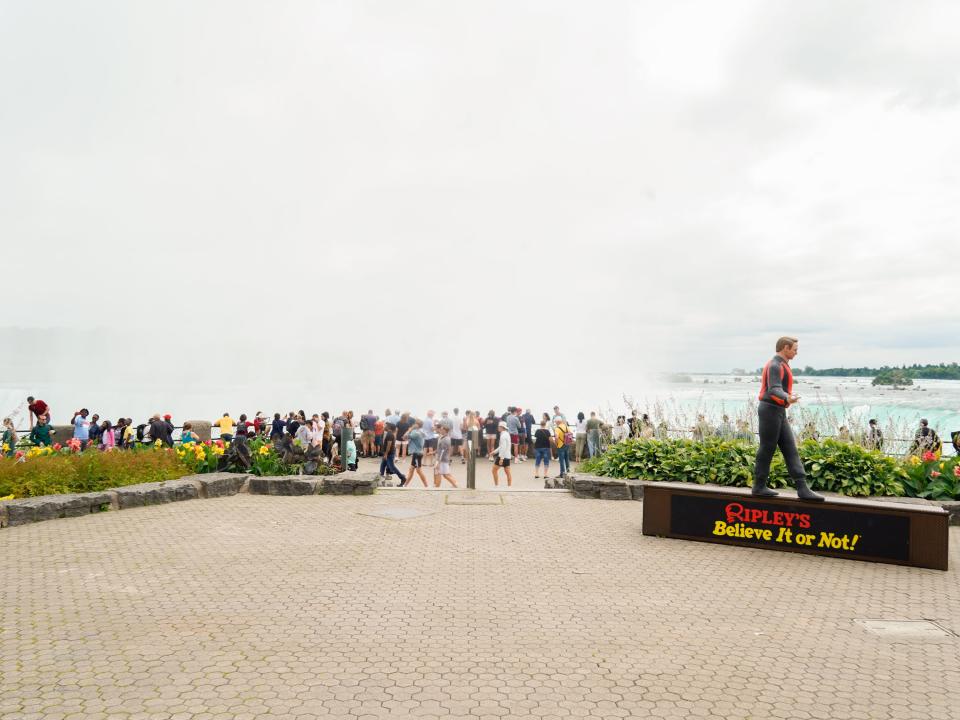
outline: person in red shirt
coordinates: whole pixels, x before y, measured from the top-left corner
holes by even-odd
[[[804,466],[799,456],[793,432],[786,420],[786,409],[801,398],[793,393],[793,376],[788,363],[798,354],[798,339],[790,337],[780,337],[776,344],[776,353],[763,369],[758,406],[759,434],[760,444],[756,455],[752,495],[762,497],[773,497],[779,494],[767,487],[772,458],[777,448],[781,450],[791,478],[794,482],[800,499],[810,501],[824,501],[823,497],[815,493],[807,486]]]
[[[45,415],[47,424],[51,425],[50,409],[49,405],[42,400],[37,400],[32,396],[27,397],[30,425],[31,431],[34,426],[34,418],[38,420],[41,415]]]

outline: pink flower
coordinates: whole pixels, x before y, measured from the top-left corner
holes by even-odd
[[[934,470],[935,471],[931,471],[931,477],[940,477],[941,475],[942,474],[938,471]]]
[[[953,471],[954,476],[960,478],[960,464],[954,466]]]
[[[25,452],[21,450],[20,450],[15,453],[15,458],[19,460],[25,456]]]
[[[936,455],[930,451],[925,451],[922,457],[923,461],[927,462],[931,462],[936,460]]]
[[[62,449],[62,445],[59,443],[55,443],[53,446],[53,450],[58,452]]]

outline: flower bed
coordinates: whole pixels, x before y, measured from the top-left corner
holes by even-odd
[[[960,461],[956,458],[941,459],[932,454],[900,460],[845,442],[826,440],[821,442],[807,441],[798,447],[812,488],[852,496],[902,496],[944,500],[960,499]],[[612,445],[605,454],[581,463],[578,471],[616,478],[685,481],[735,486],[751,485],[756,446],[743,441],[708,440],[704,441],[633,439]],[[783,487],[789,484],[785,466],[778,452],[771,468],[770,486]]]
[[[65,446],[37,447],[17,451],[13,457],[0,457],[0,500],[58,494],[93,492],[117,487],[175,479],[188,475],[216,472],[218,461],[230,445],[218,440],[206,443],[189,443],[172,448],[164,448],[160,443],[123,450],[100,451],[91,449],[81,452],[78,442],[72,441]],[[249,473],[263,476],[296,474],[299,466],[285,464],[271,444],[261,439],[254,439],[249,443],[252,463]],[[322,465],[319,474],[333,474],[335,470]]]

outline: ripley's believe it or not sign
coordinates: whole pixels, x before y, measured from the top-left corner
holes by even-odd
[[[755,498],[746,490],[694,486],[684,483],[650,483],[644,491],[643,534],[772,549],[946,570],[948,547],[948,514],[941,508],[919,505],[832,498],[821,504],[802,502],[786,490],[778,498]]]

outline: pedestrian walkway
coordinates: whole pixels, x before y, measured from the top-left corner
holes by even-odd
[[[641,536],[642,503],[578,500],[563,492],[393,492],[367,496],[231,496],[53,521],[0,530],[0,716],[6,720],[191,720],[437,718],[783,718],[945,720],[960,717],[960,578],[956,569],[940,572]],[[917,620],[886,636],[865,621]],[[960,527],[949,536],[954,564],[960,556]]]
[[[513,476],[513,489],[520,490],[544,489],[544,481],[534,479],[535,468],[533,458],[527,461],[510,465]],[[485,458],[481,458],[476,461],[476,490],[507,490],[505,470],[500,469],[500,487],[496,488],[493,483],[491,470],[493,463]],[[461,463],[458,457],[451,464],[451,469],[459,487],[466,488],[466,464]],[[380,463],[378,459],[360,459],[359,470],[378,472]],[[549,468],[549,477],[554,478],[559,474],[559,462],[551,461]],[[423,470],[432,489],[433,483],[433,467],[424,465]],[[398,467],[405,475],[409,468],[409,460],[397,460]],[[416,474],[411,485],[411,489],[425,489]],[[450,488],[449,482],[443,481],[442,488]],[[575,471],[576,464],[572,464],[574,468],[571,472]]]

